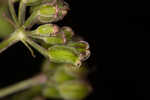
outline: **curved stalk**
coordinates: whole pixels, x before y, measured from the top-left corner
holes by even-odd
[[[19,26],[19,25],[16,14],[14,7],[13,2],[12,0],[8,0],[9,8],[12,18],[15,23],[18,28]]]
[[[15,43],[19,41],[16,37],[18,35],[16,33],[12,33],[12,34],[8,39],[4,40],[0,43],[0,54],[2,52]]]
[[[28,38],[26,38],[25,41],[37,50],[43,55],[46,57],[48,57],[48,53],[46,49],[42,47],[38,44],[36,43],[32,40]]]
[[[23,25],[25,20],[26,10],[26,6],[23,1],[24,0],[21,0],[19,6],[18,20],[20,25]]]
[[[42,75],[39,75],[30,79],[26,80],[23,81],[14,85],[8,87],[0,90],[0,98],[2,98],[11,94],[15,93],[19,91],[24,90],[33,86],[43,84],[47,81],[45,80],[47,80],[45,75],[41,74]]]

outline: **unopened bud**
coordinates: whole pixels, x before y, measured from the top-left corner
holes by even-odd
[[[55,36],[58,31],[59,31],[59,27],[57,25],[51,24],[45,24],[40,26],[33,32],[31,33],[42,36]]]
[[[55,6],[51,5],[47,3],[48,4],[41,5],[41,6],[38,11],[38,20],[43,23],[54,22],[55,22],[62,19],[67,13],[68,10],[66,6],[64,4],[64,7],[60,7],[60,6],[56,4]]]
[[[58,68],[52,78],[55,82],[61,84],[59,83],[63,83],[67,81],[75,79],[76,78],[66,72],[65,67],[62,66]]]
[[[78,80],[74,81],[68,81],[64,83],[59,85],[58,87],[60,94],[64,99],[71,100],[81,100],[85,98],[91,91],[91,88],[87,83],[81,82]]]
[[[80,57],[77,53],[76,49],[75,49],[71,47],[58,45],[59,46],[53,46],[48,49],[49,55],[50,58],[52,62],[61,63],[68,63],[78,66],[82,65],[81,64]]]
[[[65,26],[66,27],[62,27],[60,30],[60,32],[64,33],[67,40],[71,40],[71,39],[74,34],[73,30],[69,27]]]
[[[56,98],[54,99],[58,98],[61,98],[60,94],[59,93],[59,92],[55,86],[50,85],[45,87],[44,86],[42,93],[44,97],[49,98]]]

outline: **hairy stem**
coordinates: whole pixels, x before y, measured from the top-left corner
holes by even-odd
[[[21,0],[19,6],[18,20],[20,25],[23,25],[25,20],[26,10],[26,6],[23,1],[24,0]]]
[[[12,0],[8,0],[9,8],[12,18],[15,23],[18,28],[19,26],[19,25],[16,14]]]
[[[0,90],[0,98],[2,98],[9,95],[13,93],[15,93],[19,91],[24,90],[33,86],[41,84],[44,84],[46,81],[47,80],[45,75],[41,74],[37,76],[27,80],[25,80],[21,82],[14,85],[8,87]]]

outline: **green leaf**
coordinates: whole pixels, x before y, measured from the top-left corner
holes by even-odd
[[[7,18],[3,16],[5,12],[6,16],[7,16],[8,10],[6,5],[1,5],[0,3],[0,38],[4,38],[8,36],[13,32],[14,32],[14,26],[9,22]]]

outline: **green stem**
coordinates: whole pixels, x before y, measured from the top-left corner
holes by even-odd
[[[18,20],[20,25],[23,25],[25,20],[26,10],[26,6],[23,1],[24,0],[21,0],[19,6]]]
[[[35,22],[37,18],[37,12],[33,12],[30,16],[25,22],[23,26],[24,28],[31,27]]]
[[[28,43],[37,50],[43,55],[46,57],[48,57],[48,53],[46,49],[42,47],[38,44],[36,43],[32,40],[28,38],[25,39],[27,43]]]
[[[12,0],[8,0],[9,8],[11,15],[14,21],[17,26],[18,28],[19,26],[19,25],[16,14]]]
[[[11,33],[14,35],[12,35],[7,39],[3,41],[2,42],[1,44],[0,42],[0,54],[2,52],[13,44],[19,41],[16,37],[18,35],[15,33]]]
[[[8,87],[0,90],[0,98],[2,98],[9,95],[13,93],[15,93],[19,91],[24,90],[33,86],[41,84],[44,84],[46,81],[47,80],[45,75],[41,74],[42,75],[39,75],[30,79],[23,81],[14,85]]]

